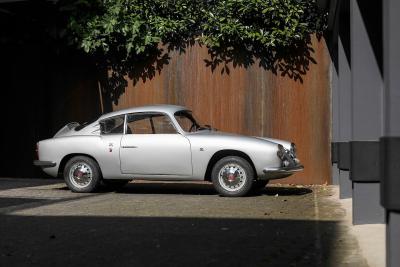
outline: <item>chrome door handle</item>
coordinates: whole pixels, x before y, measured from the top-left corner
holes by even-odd
[[[137,148],[137,146],[122,146],[122,148]]]

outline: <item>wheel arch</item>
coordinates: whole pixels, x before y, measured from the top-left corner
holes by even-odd
[[[257,176],[257,173],[253,162],[249,156],[245,153],[241,151],[232,149],[223,149],[225,150],[220,150],[214,153],[210,160],[209,160],[206,171],[204,176],[204,180],[209,181],[211,181],[211,175],[212,169],[217,162],[221,159],[228,156],[237,156],[242,158],[248,161],[252,168],[254,172],[255,176]]]
[[[100,165],[96,159],[91,155],[83,153],[72,153],[64,156],[60,162],[58,170],[58,175],[59,177],[63,175],[64,169],[67,162],[72,158],[78,156],[84,156],[90,158],[96,162],[98,166],[100,173],[101,177],[102,175],[102,173]]]

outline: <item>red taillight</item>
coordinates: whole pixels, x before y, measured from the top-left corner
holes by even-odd
[[[36,150],[35,157],[36,155],[36,160],[39,160],[39,143],[36,143],[36,148],[35,152]]]

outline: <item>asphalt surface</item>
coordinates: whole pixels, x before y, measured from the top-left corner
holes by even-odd
[[[282,185],[269,186],[260,193],[242,198],[225,198],[217,195],[209,183],[180,183],[134,182],[117,191],[106,191],[90,194],[79,194],[70,192],[61,180],[0,178],[0,266],[277,266],[351,266],[362,267],[367,265],[361,254],[356,240],[349,232],[349,227],[344,221],[345,212],[333,198],[330,186],[315,186],[309,187]]]

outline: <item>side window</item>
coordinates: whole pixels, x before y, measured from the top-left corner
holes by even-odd
[[[127,129],[126,133],[129,134],[175,134],[176,132],[175,128],[169,117],[167,115],[159,113],[138,113],[134,114],[129,114],[127,118]]]
[[[167,115],[161,114],[163,115],[153,116],[152,119],[154,125],[155,133],[158,134],[175,134],[176,132],[175,128],[169,117]]]
[[[175,117],[181,127],[185,132],[189,132],[194,129],[196,128],[194,123],[187,117],[185,116],[175,115]]]
[[[153,128],[151,122],[151,117],[147,114],[129,114],[127,118],[127,134],[153,134]]]
[[[106,119],[101,121],[100,124],[101,134],[123,134],[124,128],[124,116],[122,115],[123,116],[118,116]]]

